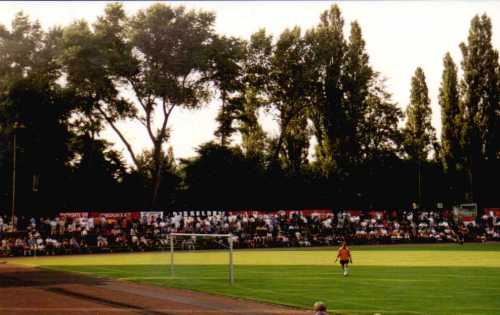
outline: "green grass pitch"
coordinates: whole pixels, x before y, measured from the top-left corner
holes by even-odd
[[[325,301],[330,311],[339,314],[438,314],[463,315],[468,314],[487,315],[500,314],[500,244],[467,244],[463,246],[449,244],[439,245],[352,246],[353,262],[350,275],[344,278],[338,265],[334,263],[336,248],[293,249],[289,250],[238,250],[234,252],[236,281],[234,286],[228,285],[228,251],[208,251],[176,252],[175,277],[170,276],[170,254],[166,252],[24,258],[8,259],[9,263],[39,266],[59,270],[86,273],[97,276],[116,278],[130,281],[195,290],[294,306],[309,309],[316,300]]]

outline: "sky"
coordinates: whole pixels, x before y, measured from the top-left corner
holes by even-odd
[[[433,113],[432,123],[440,135],[440,112],[438,97],[442,71],[442,60],[445,53],[449,51],[457,64],[461,61],[460,43],[466,41],[471,20],[474,15],[487,13],[492,20],[493,26],[493,43],[495,48],[500,48],[500,2],[492,1],[310,1],[255,1],[240,1],[198,2],[170,1],[171,6],[183,5],[189,8],[213,11],[216,15],[215,29],[218,33],[248,39],[251,34],[263,27],[277,38],[284,29],[298,25],[304,31],[318,24],[320,14],[336,2],[340,6],[345,22],[345,30],[347,38],[350,23],[356,19],[361,27],[372,67],[386,78],[388,91],[392,93],[393,98],[404,111],[409,101],[410,81],[416,68],[420,66],[425,72]],[[45,29],[56,25],[65,26],[78,19],[84,19],[91,23],[103,12],[106,2],[58,2],[54,1],[30,2],[0,2],[0,23],[9,26],[16,12],[21,10],[32,18],[38,20]],[[213,139],[216,126],[215,118],[219,107],[219,101],[215,100],[197,111],[177,109],[173,111],[169,125],[172,131],[170,142],[176,158],[185,158],[195,155],[196,146]],[[150,143],[142,126],[131,123],[121,123],[121,127],[137,152],[150,147]],[[153,4],[155,2],[124,1],[124,8],[130,15]],[[111,130],[106,130],[102,136],[115,144],[115,148],[122,151],[125,158],[130,159],[119,139]],[[272,117],[262,115],[260,118],[265,130],[272,134],[277,134],[277,127]]]

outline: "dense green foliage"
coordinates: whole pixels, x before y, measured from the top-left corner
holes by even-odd
[[[340,9],[336,4],[321,15],[317,25],[306,30],[293,26],[274,38],[262,28],[246,40],[217,34],[214,28],[216,17],[210,12],[190,10],[175,5],[155,4],[129,17],[121,4],[110,4],[93,25],[81,19],[64,28],[56,27],[47,31],[21,13],[15,16],[10,27],[0,27],[0,210],[11,207],[13,156],[13,141],[16,136],[18,209],[21,213],[36,212],[44,214],[65,210],[209,208],[213,209],[284,208],[404,208],[415,202],[424,208],[442,201],[447,207],[465,201],[474,201],[483,206],[496,206],[495,185],[490,184],[500,172],[500,69],[498,52],[492,45],[492,22],[486,15],[473,17],[467,41],[460,45],[463,54],[461,75],[449,53],[443,59],[444,68],[439,94],[442,118],[442,137],[436,137],[431,121],[432,113],[424,69],[417,69],[410,85],[411,95],[405,116],[384,85],[383,75],[372,67],[361,27],[355,20],[347,29]],[[180,107],[195,110],[204,106],[220,106],[214,140],[199,147],[196,156],[177,163],[169,145],[172,113]],[[134,121],[148,140],[148,148],[137,153],[130,135],[121,123]],[[115,132],[132,163],[128,166],[124,157],[102,138],[105,129]],[[275,119],[279,131],[271,136],[262,129],[259,118],[263,113]]]

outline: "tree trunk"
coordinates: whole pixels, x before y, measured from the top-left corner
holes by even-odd
[[[153,210],[157,208],[157,202],[160,184],[161,184],[161,147],[157,146],[156,146],[154,150],[154,154],[153,159],[155,165],[154,167],[154,171],[152,175],[153,183],[153,190],[151,204],[151,209],[154,209]]]
[[[469,189],[468,195],[466,199],[467,199],[468,202],[473,202],[474,200],[474,195],[473,176],[473,172],[472,167],[473,169],[473,163],[471,163],[471,164],[468,171]]]
[[[280,134],[277,146],[273,154],[272,159],[273,162],[277,161],[279,157],[279,153],[283,142],[283,135],[281,132]]]
[[[223,90],[221,97],[222,101],[222,108],[221,108],[223,120],[222,123],[223,124],[221,132],[221,139],[220,139],[222,148],[223,147],[226,147],[227,143],[226,142],[226,132],[224,127],[226,116],[225,118],[226,112],[225,113],[226,107],[225,109],[226,101],[226,94]]]

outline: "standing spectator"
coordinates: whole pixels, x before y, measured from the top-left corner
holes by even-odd
[[[58,219],[53,219],[51,220],[50,221],[50,235],[53,236],[56,234],[57,225],[57,221],[56,220]]]
[[[63,235],[65,231],[65,222],[64,218],[63,218],[59,220],[58,225],[58,233],[59,235]]]

